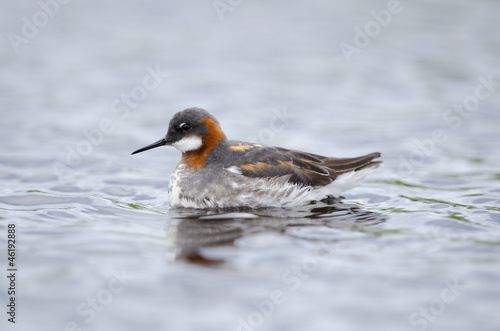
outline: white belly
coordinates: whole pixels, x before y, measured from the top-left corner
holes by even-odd
[[[182,164],[176,168],[171,177],[169,185],[169,197],[171,206],[179,206],[187,208],[214,208],[247,207],[255,208],[264,207],[290,207],[307,203],[313,200],[320,200],[329,195],[337,197],[344,191],[356,186],[368,173],[374,170],[370,168],[355,172],[348,173],[340,176],[334,181],[325,187],[313,187],[294,184],[287,182],[288,176],[269,178],[250,178],[234,172],[225,170],[221,173],[210,174],[210,170],[196,169],[195,171],[186,169]]]

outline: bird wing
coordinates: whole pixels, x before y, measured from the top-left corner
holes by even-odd
[[[227,168],[236,167],[242,175],[253,178],[289,176],[288,182],[308,186],[324,186],[330,183],[341,174],[362,169],[366,167],[370,167],[380,163],[379,161],[372,162],[373,159],[379,157],[381,153],[374,153],[363,156],[351,158],[331,158],[319,155],[276,147],[238,142],[229,146],[233,156],[232,160],[227,166]]]

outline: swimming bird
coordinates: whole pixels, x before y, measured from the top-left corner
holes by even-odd
[[[171,177],[168,190],[170,205],[190,208],[273,207],[289,207],[329,198],[339,197],[341,193],[359,184],[362,179],[380,165],[382,161],[372,161],[382,155],[378,152],[351,158],[336,158],[261,144],[232,140],[228,140],[219,123],[208,111],[197,107],[186,109],[175,114],[171,120],[165,137],[132,153],[138,153],[161,146],[172,146],[183,153]]]

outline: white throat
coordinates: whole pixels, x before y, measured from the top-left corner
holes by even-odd
[[[195,136],[187,136],[176,142],[172,143],[172,146],[179,150],[183,153],[196,150],[200,148],[201,147],[203,143],[201,137]]]

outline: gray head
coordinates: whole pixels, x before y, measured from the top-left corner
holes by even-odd
[[[168,131],[164,138],[154,143],[137,150],[131,154],[139,153],[150,149],[166,145],[170,145],[185,153],[198,150],[204,146],[212,148],[214,143],[215,144],[226,137],[220,128],[218,121],[208,112],[201,108],[194,107],[186,109],[175,114],[170,121]]]

